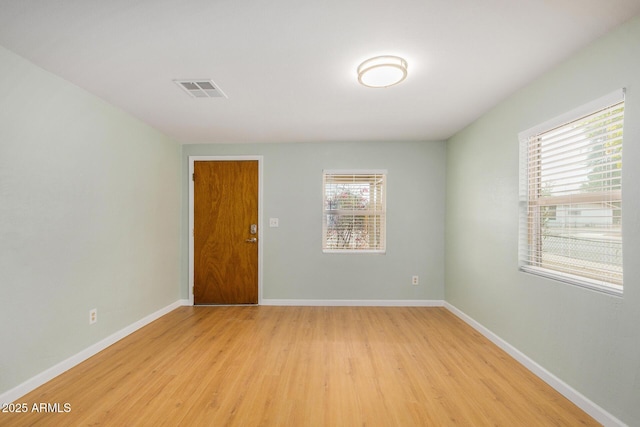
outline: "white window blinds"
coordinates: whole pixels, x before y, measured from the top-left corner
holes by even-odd
[[[547,130],[527,135],[523,142],[524,158],[523,170],[526,174],[521,191],[525,204],[521,219],[520,242],[520,266],[524,270],[571,283],[621,294],[623,283],[622,242],[622,147],[624,103],[622,92],[621,99]]]
[[[385,215],[386,205],[386,171],[340,171],[324,170],[323,175],[323,252],[366,252],[385,253],[386,221]]]

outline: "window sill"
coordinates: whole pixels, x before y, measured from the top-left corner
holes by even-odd
[[[386,252],[386,250],[374,250],[340,249],[323,249],[322,251],[323,253],[340,254],[377,254],[384,255]]]
[[[543,277],[576,286],[615,296],[622,297],[623,293],[623,287],[619,285],[609,284],[565,273],[558,272],[543,268],[531,266],[520,266],[520,270],[527,273]]]

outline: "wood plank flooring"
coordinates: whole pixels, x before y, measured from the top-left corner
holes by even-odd
[[[0,414],[0,426],[54,425],[77,426],[467,426],[554,426],[598,425],[594,420],[482,336],[444,308],[390,307],[279,307],[261,306],[180,307],[18,400],[30,407],[27,414]],[[71,412],[53,413],[31,412],[33,403],[69,403]]]

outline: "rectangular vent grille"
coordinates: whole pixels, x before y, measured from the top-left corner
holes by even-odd
[[[206,80],[174,80],[175,83],[191,96],[197,98],[227,98],[226,94],[211,80]]]

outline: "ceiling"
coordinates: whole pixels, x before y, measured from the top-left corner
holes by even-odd
[[[463,128],[500,101],[583,46],[640,12],[639,0],[393,0],[55,0],[0,0],[0,45],[117,106],[182,143],[443,140]],[[365,88],[357,83],[356,68],[364,59],[381,54],[399,55],[408,61],[409,75],[400,85],[382,89]],[[191,98],[172,81],[178,79],[213,79],[229,98]]]

